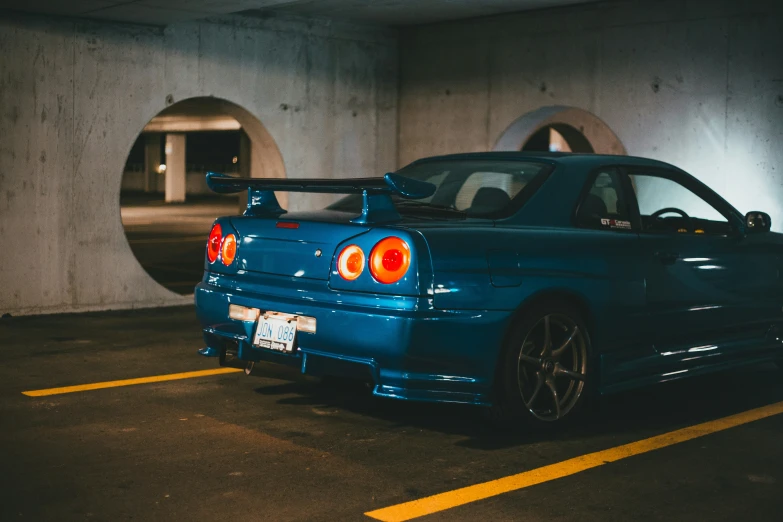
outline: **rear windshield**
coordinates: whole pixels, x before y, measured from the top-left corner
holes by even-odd
[[[431,183],[437,187],[435,192],[431,197],[414,200],[405,200],[393,195],[395,204],[401,214],[415,214],[430,211],[439,211],[457,216],[484,217],[493,218],[506,216],[516,211],[540,183],[540,177],[552,168],[547,164],[523,161],[471,160],[453,161],[436,161],[412,164],[396,172],[406,177]],[[352,195],[340,200],[327,208],[335,210],[360,211],[362,205],[360,196]]]

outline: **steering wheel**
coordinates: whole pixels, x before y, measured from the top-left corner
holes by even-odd
[[[656,220],[661,221],[661,216],[668,213],[673,213],[678,214],[687,220],[688,230],[690,232],[693,228],[692,223],[692,219],[687,213],[680,209],[672,207],[668,207],[659,210],[650,215],[651,218]]]

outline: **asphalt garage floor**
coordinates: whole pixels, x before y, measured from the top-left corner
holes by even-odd
[[[242,372],[38,397],[23,396],[23,391],[213,369],[217,361],[196,355],[202,343],[193,307],[151,310],[0,319],[0,520],[254,520],[292,521],[371,520],[365,513],[455,489],[497,479],[783,401],[783,374],[766,365],[607,397],[587,425],[558,432],[507,432],[488,425],[477,408],[419,404],[374,399],[360,384],[309,379],[273,366],[262,367],[263,377],[247,377]],[[603,521],[608,520],[781,520],[783,505],[783,415],[775,415],[550,481],[426,515],[417,520]]]

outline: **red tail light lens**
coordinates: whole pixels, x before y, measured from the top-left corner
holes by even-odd
[[[236,237],[232,234],[227,234],[223,241],[221,250],[222,256],[222,261],[224,265],[229,266],[233,262],[235,258],[237,245],[236,244]]]
[[[364,268],[365,262],[365,256],[361,248],[356,245],[349,245],[343,249],[338,257],[337,266],[338,272],[343,279],[351,281],[357,279],[361,274]]]
[[[398,237],[388,237],[376,244],[371,253],[370,258],[370,271],[374,278],[380,283],[389,284],[397,282],[404,277],[408,270],[410,265],[410,250],[408,244]]]
[[[210,232],[208,241],[207,246],[207,256],[210,263],[213,263],[217,259],[220,248],[221,241],[222,237],[222,230],[220,224],[215,224],[212,228]]]

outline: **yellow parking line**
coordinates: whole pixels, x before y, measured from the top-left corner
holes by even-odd
[[[178,380],[237,372],[242,371],[241,369],[231,368],[219,368],[215,369],[196,371],[129,379],[103,382],[71,386],[28,391],[21,392],[26,396],[37,397],[57,395],[85,391],[126,386],[141,384]]]
[[[571,475],[606,464],[697,438],[768,417],[783,413],[783,402],[766,406],[716,420],[696,425],[617,447],[584,455],[561,462],[518,474],[404,503],[365,513],[365,515],[386,522],[400,522],[431,514],[512,491],[521,489]]]

